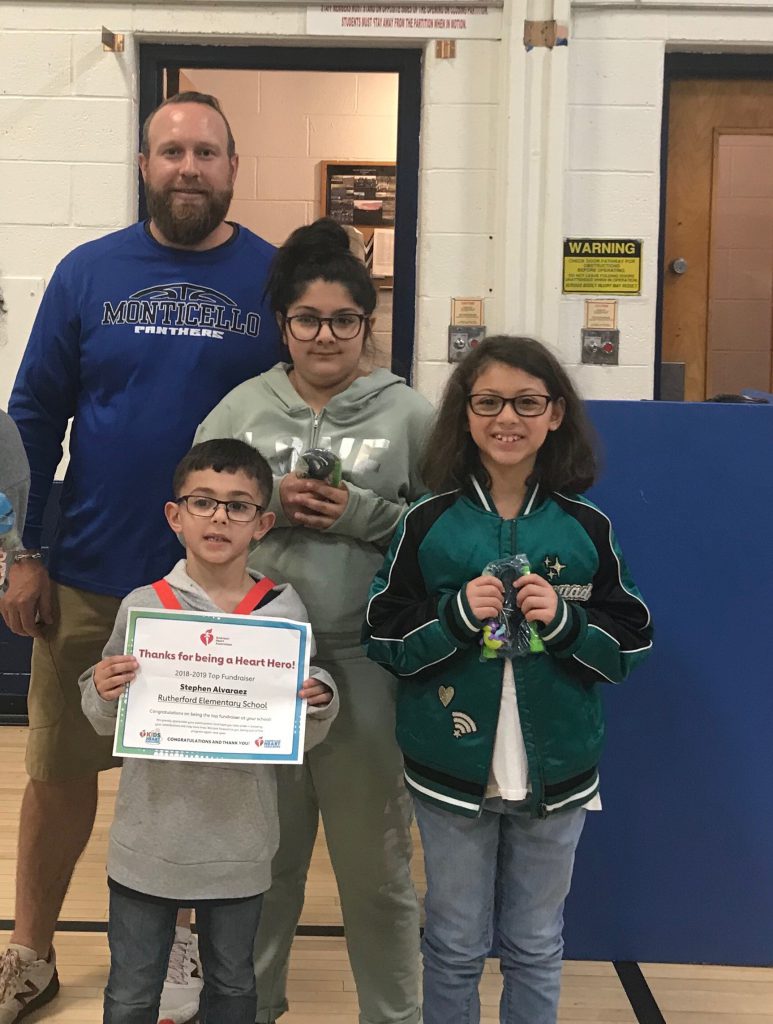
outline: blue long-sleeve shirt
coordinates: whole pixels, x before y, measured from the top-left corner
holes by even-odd
[[[278,326],[263,298],[266,276],[275,248],[242,226],[228,243],[200,253],[157,244],[142,222],[76,248],[59,264],[44,295],[11,396],[9,411],[19,428],[31,467],[31,486],[24,538],[26,547],[39,547],[43,514],[62,449],[67,424],[71,418],[70,460],[63,484],[59,530],[51,551],[49,569],[54,580],[85,590],[122,597],[132,589],[167,572],[179,556],[179,544],[165,522],[163,505],[170,496],[173,469],[190,445],[197,425],[231,388],[271,367],[279,357]]]

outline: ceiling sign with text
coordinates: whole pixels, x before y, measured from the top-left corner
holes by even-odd
[[[457,38],[497,39],[502,35],[502,8],[451,4],[447,6],[399,3],[395,4],[325,4],[307,7],[307,34],[342,37]]]
[[[639,294],[641,289],[642,240],[621,239],[569,238],[564,240],[563,251],[563,293],[606,294]]]

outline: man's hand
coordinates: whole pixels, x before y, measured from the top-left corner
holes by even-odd
[[[325,706],[329,704],[333,697],[333,692],[330,687],[318,679],[311,677],[303,681],[302,687],[298,692],[301,699],[306,700],[309,705],[316,706]]]
[[[558,598],[553,586],[545,579],[534,573],[530,573],[519,578],[514,584],[517,590],[517,605],[528,622],[539,622],[546,625],[554,619],[557,612]]]
[[[50,625],[54,622],[51,594],[51,587],[48,571],[39,560],[26,559],[12,564],[8,577],[8,589],[0,601],[0,611],[6,624],[11,631],[19,636],[36,637],[42,635],[44,625]]]
[[[283,476],[279,486],[279,496],[284,511],[291,523],[321,530],[327,529],[339,519],[348,504],[349,494],[345,484],[335,487],[323,481],[299,477],[293,473]]]
[[[504,597],[504,587],[502,581],[492,575],[483,575],[468,582],[465,589],[466,597],[472,611],[478,620],[483,621],[498,616],[503,609]]]
[[[139,667],[136,659],[130,655],[114,655],[101,660],[95,667],[93,677],[95,686],[101,698],[105,700],[117,700],[121,695],[126,687],[134,678]]]

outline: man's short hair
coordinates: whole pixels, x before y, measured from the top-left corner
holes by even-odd
[[[149,143],[149,130],[152,119],[165,106],[174,104],[195,103],[212,107],[222,118],[226,127],[227,139],[227,156],[230,158],[234,156],[236,151],[234,138],[228,121],[216,97],[212,95],[196,91],[186,91],[169,97],[156,107],[146,118],[143,125],[141,139],[141,152],[147,158],[150,152]]]
[[[180,497],[187,478],[191,473],[211,469],[217,472],[228,472],[233,473],[241,471],[256,481],[261,503],[265,508],[269,505],[273,490],[273,477],[270,465],[257,449],[241,440],[229,438],[218,438],[202,442],[193,446],[182,459],[176,468],[173,479],[173,491],[175,497]]]

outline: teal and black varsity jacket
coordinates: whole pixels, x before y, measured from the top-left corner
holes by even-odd
[[[552,583],[559,597],[555,620],[539,628],[546,652],[513,659],[518,712],[527,755],[533,816],[539,817],[586,803],[598,789],[598,763],[603,743],[604,722],[598,684],[621,682],[652,647],[651,616],[630,576],[607,517],[583,496],[543,492],[537,484],[532,488],[517,519],[502,520],[482,485],[473,479],[470,495],[456,491],[427,497],[411,507],[395,535],[382,568],[372,584],[364,632],[368,655],[398,676],[397,738],[404,755],[407,785],[416,796],[456,813],[472,817],[480,813],[488,779],[500,709],[503,669],[501,660],[479,661],[481,624],[466,601],[465,587],[490,561],[525,552],[533,569]]]

